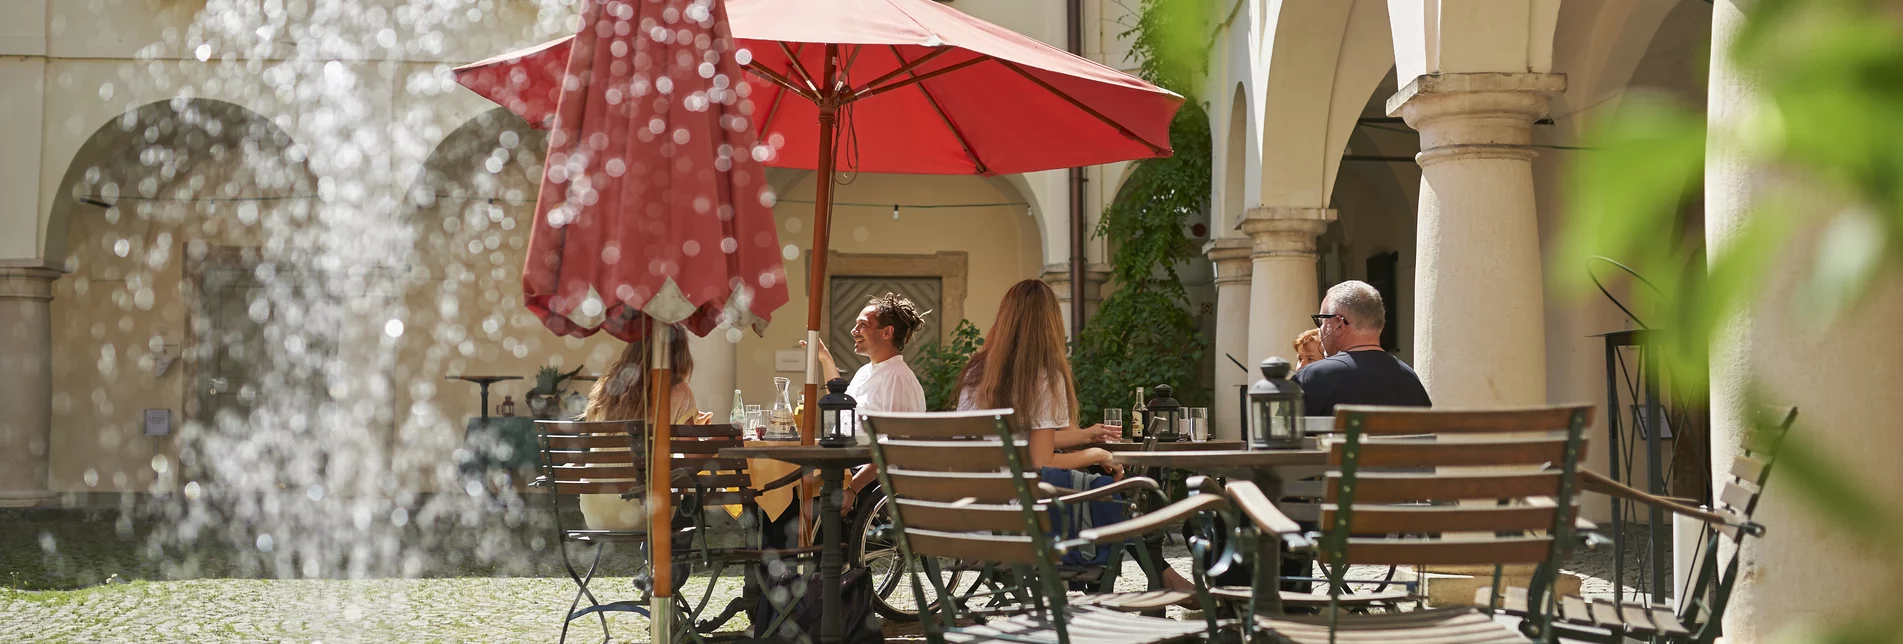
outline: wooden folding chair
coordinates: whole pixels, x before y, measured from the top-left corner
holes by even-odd
[[[1707,524],[1695,579],[1678,611],[1663,605],[1625,603],[1617,597],[1608,601],[1569,596],[1561,598],[1554,628],[1565,639],[1619,643],[1631,638],[1647,638],[1662,641],[1708,644],[1720,637],[1724,612],[1739,571],[1744,538],[1763,535],[1765,529],[1751,519],[1775,461],[1776,450],[1796,418],[1795,407],[1761,411],[1754,420],[1758,428],[1747,441],[1743,455],[1736,457],[1715,508],[1695,507],[1679,501],[1645,493],[1603,477],[1593,476],[1584,481],[1585,490],[1607,494],[1701,521]],[[1498,603],[1504,614],[1525,615],[1527,611],[1527,591],[1510,587]],[[1721,562],[1719,546],[1724,538],[1731,541],[1730,557]],[[1492,593],[1486,588],[1476,593],[1477,603],[1492,603]]]
[[[675,530],[676,586],[683,584],[694,567],[712,571],[705,595],[695,602],[675,594],[684,623],[695,627],[675,629],[680,636],[702,641],[758,598],[763,564],[777,560],[796,565],[812,560],[818,548],[769,550],[760,548],[759,520],[755,498],[761,493],[798,481],[797,471],[758,490],[751,488],[745,459],[718,458],[718,449],[741,445],[740,429],[721,425],[675,425],[669,450],[676,511],[671,528]],[[636,576],[643,598],[603,603],[589,587],[608,545],[631,543],[646,553],[648,530],[594,530],[574,527],[561,510],[566,504],[560,497],[587,494],[617,494],[628,500],[646,493],[648,437],[643,421],[537,421],[542,474],[533,485],[549,492],[564,567],[578,588],[565,619],[562,642],[572,621],[596,613],[607,639],[606,612],[628,612],[648,616],[647,556]],[[708,508],[742,507],[742,525],[748,528],[743,548],[711,548],[704,514]],[[750,580],[745,592],[713,620],[700,620],[724,570],[739,564]],[[586,571],[578,571],[565,546],[572,541],[595,549]]]
[[[1048,510],[1138,489],[1155,489],[1154,481],[1138,478],[1084,493],[1068,494],[1042,483],[1030,468],[1028,440],[1012,435],[1009,409],[942,413],[871,413],[865,419],[881,483],[893,502],[892,535],[906,560],[920,562],[910,579],[916,596],[925,596],[923,578],[934,584],[938,597],[951,599],[934,603],[921,618],[929,642],[1112,642],[1133,644],[1184,640],[1217,633],[1213,609],[1203,624],[1135,615],[1105,606],[1153,605],[1166,592],[1136,593],[1085,606],[1072,603],[1056,563],[1065,551],[1097,544],[1112,544],[1159,531],[1202,512],[1225,511],[1229,504],[1219,495],[1198,495],[1133,520],[1084,530],[1077,538],[1054,543]],[[941,557],[980,565],[985,588],[974,587],[962,595],[944,585],[936,563]],[[1007,616],[989,617],[981,625],[959,626],[960,606],[981,594],[1016,610]],[[1214,608],[1205,591],[1200,593],[1204,608]]]
[[[1344,436],[1330,444],[1330,466],[1320,518],[1319,558],[1328,571],[1330,597],[1340,597],[1348,564],[1493,565],[1496,588],[1506,565],[1537,564],[1527,605],[1553,607],[1552,590],[1560,563],[1589,527],[1577,520],[1577,467],[1586,452],[1583,434],[1593,407],[1585,405],[1486,411],[1442,411],[1413,408],[1346,406],[1336,409]],[[1279,595],[1257,587],[1258,601],[1249,604],[1243,624],[1274,641],[1312,643],[1344,641],[1432,642],[1441,644],[1546,640],[1552,610],[1530,612],[1518,633],[1473,607],[1438,608],[1388,614],[1350,614],[1344,604],[1332,601],[1316,615],[1280,615]],[[1274,549],[1255,547],[1262,532],[1283,539],[1300,539],[1299,530],[1252,482],[1231,482],[1225,491],[1249,519],[1236,539],[1256,558]]]

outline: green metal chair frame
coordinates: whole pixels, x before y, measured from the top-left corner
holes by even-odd
[[[1281,641],[1335,643],[1342,630],[1378,629],[1388,641],[1484,642],[1549,639],[1557,600],[1552,592],[1560,563],[1591,526],[1577,520],[1577,467],[1585,452],[1584,429],[1590,423],[1591,405],[1483,411],[1457,411],[1359,406],[1337,407],[1338,427],[1345,431],[1341,440],[1330,445],[1331,466],[1317,541],[1320,559],[1328,571],[1329,604],[1316,616],[1275,615],[1281,608],[1278,594],[1258,575],[1253,587],[1257,600],[1246,605],[1243,623],[1251,632]],[[1506,565],[1536,564],[1526,605],[1545,607],[1526,616],[1517,635],[1474,608],[1441,608],[1381,615],[1346,614],[1340,600],[1350,563],[1450,565],[1494,565],[1494,587],[1498,589]],[[1273,539],[1300,542],[1300,530],[1251,482],[1232,482],[1224,490],[1251,521],[1238,530],[1238,540],[1253,559],[1275,551]],[[1495,534],[1487,538],[1427,539],[1364,535],[1433,535],[1470,532]],[[1433,473],[1422,468],[1466,468],[1516,467],[1501,473]],[[1492,501],[1494,506],[1446,505],[1462,501]],[[1458,435],[1458,441],[1426,440]],[[1267,544],[1258,541],[1264,532],[1273,537]]]
[[[1136,519],[1085,530],[1076,538],[1052,543],[1048,510],[1120,492],[1108,487],[1070,496],[1042,482],[1029,470],[1028,442],[1012,432],[1011,409],[935,413],[868,413],[865,426],[872,439],[872,455],[881,483],[892,500],[892,536],[905,560],[917,562],[911,578],[914,594],[923,598],[927,578],[942,599],[920,617],[927,639],[933,643],[991,641],[1068,644],[1074,641],[1134,643],[1167,642],[1220,633],[1200,567],[1196,575],[1199,601],[1205,609],[1205,623],[1199,626],[1130,614],[1096,606],[1072,606],[1056,562],[1063,553],[1090,544],[1120,543],[1130,538],[1159,531],[1200,513],[1228,511],[1228,502],[1218,495],[1199,495]],[[940,557],[980,563],[987,588],[974,587],[962,595],[944,586],[935,562]],[[972,626],[958,627],[961,605],[982,595],[1012,601],[1019,611]],[[1126,480],[1123,490],[1146,487]]]
[[[682,539],[676,539],[677,567],[712,569],[706,593],[696,604],[677,594],[674,601],[689,628],[677,629],[676,641],[687,637],[699,642],[757,599],[756,591],[763,586],[761,564],[774,559],[810,562],[817,549],[765,550],[760,545],[758,510],[753,500],[759,492],[783,487],[799,480],[797,471],[756,490],[750,489],[744,459],[723,459],[714,455],[719,447],[739,445],[739,429],[717,425],[674,425],[670,457],[677,515],[688,514],[692,525],[670,525]],[[541,474],[531,486],[546,489],[557,532],[557,545],[566,572],[578,587],[565,618],[561,638],[563,643],[573,620],[596,614],[607,642],[611,637],[605,615],[610,612],[629,612],[649,617],[647,580],[651,557],[643,556],[636,583],[644,592],[642,598],[602,603],[589,588],[609,544],[632,543],[646,554],[649,533],[645,530],[594,530],[570,528],[559,497],[586,494],[620,494],[625,500],[645,493],[650,436],[644,421],[536,421]],[[704,515],[707,508],[741,505],[746,544],[743,548],[712,548]],[[717,582],[728,566],[741,565],[750,582],[743,596],[732,601],[716,619],[701,621]],[[571,541],[585,544],[595,550],[585,571],[578,571],[566,545]],[[778,619],[763,632],[771,632],[790,615],[783,606]],[[677,575],[676,586],[685,582],[687,575]]]
[[[1718,508],[1696,507],[1668,498],[1651,495],[1610,480],[1593,480],[1586,488],[1699,520],[1706,524],[1697,574],[1680,609],[1675,614],[1670,607],[1627,604],[1565,597],[1560,617],[1553,625],[1557,635],[1569,640],[1621,643],[1630,638],[1647,638],[1658,642],[1709,644],[1722,635],[1722,619],[1741,566],[1742,545],[1747,537],[1762,536],[1766,529],[1752,519],[1776,459],[1777,449],[1796,420],[1796,408],[1762,409],[1753,419],[1755,429],[1746,442],[1743,453],[1734,458],[1729,480],[1718,497]],[[1518,589],[1508,589],[1503,612],[1512,616],[1526,612]],[[1720,544],[1727,539],[1732,543],[1731,554],[1725,561],[1720,559]]]

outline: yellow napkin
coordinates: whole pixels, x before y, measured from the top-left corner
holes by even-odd
[[[800,465],[772,459],[748,459],[749,476],[754,488],[758,489],[790,473],[798,470]],[[778,519],[792,503],[795,495],[793,491],[796,486],[789,485],[773,490],[764,492],[756,498],[756,502],[769,521]],[[748,447],[781,446],[800,446],[800,441],[748,441],[744,444]]]

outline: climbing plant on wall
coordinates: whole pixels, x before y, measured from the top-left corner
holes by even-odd
[[[1122,35],[1132,38],[1131,58],[1139,63],[1139,77],[1189,98],[1170,125],[1173,157],[1137,162],[1116,200],[1105,209],[1094,235],[1114,241],[1109,288],[1113,289],[1072,345],[1083,425],[1099,422],[1102,406],[1128,407],[1133,401],[1133,387],[1169,384],[1176,388],[1176,397],[1188,404],[1206,403],[1210,393],[1199,387],[1198,366],[1206,347],[1176,268],[1201,256],[1187,232],[1188,222],[1206,209],[1212,185],[1211,133],[1206,105],[1194,95],[1207,68],[1206,3],[1171,0],[1143,0],[1133,27]]]

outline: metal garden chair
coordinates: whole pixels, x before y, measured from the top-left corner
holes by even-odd
[[[1340,597],[1348,564],[1494,565],[1496,588],[1505,565],[1537,564],[1526,605],[1548,608],[1528,613],[1518,633],[1474,607],[1433,608],[1400,613],[1352,614],[1340,602],[1332,602],[1315,615],[1282,615],[1278,594],[1256,581],[1256,601],[1248,604],[1243,625],[1271,641],[1310,643],[1390,641],[1459,644],[1474,642],[1524,642],[1549,638],[1557,566],[1591,526],[1577,521],[1577,467],[1585,451],[1583,433],[1593,409],[1585,405],[1489,411],[1439,411],[1422,409],[1343,406],[1336,411],[1346,435],[1329,445],[1330,463],[1317,543],[1319,559],[1328,570],[1330,597]],[[1224,490],[1249,521],[1234,540],[1255,560],[1275,551],[1273,539],[1258,541],[1263,532],[1285,540],[1302,540],[1299,530],[1252,482],[1231,482]]]
[[[1744,538],[1763,535],[1765,528],[1751,519],[1775,461],[1776,451],[1797,415],[1794,407],[1762,411],[1756,421],[1760,430],[1752,435],[1743,454],[1734,459],[1729,479],[1719,496],[1717,509],[1696,507],[1674,500],[1655,496],[1603,478],[1590,481],[1585,488],[1702,521],[1707,525],[1695,578],[1677,613],[1669,606],[1595,600],[1572,596],[1562,597],[1554,629],[1564,639],[1616,643],[1632,638],[1647,638],[1665,642],[1711,643],[1721,635],[1722,618],[1739,571]],[[1524,589],[1508,588],[1498,605],[1508,615],[1526,615],[1529,595]],[[1723,539],[1731,540],[1730,556],[1721,562],[1719,545]],[[1492,603],[1492,592],[1480,588],[1476,602]]]
[[[775,560],[794,565],[810,563],[818,548],[768,550],[760,548],[759,521],[755,499],[760,493],[797,482],[798,471],[753,490],[744,459],[718,458],[717,450],[742,444],[739,429],[722,425],[675,425],[669,449],[676,509],[670,528],[675,530],[675,586],[683,584],[693,568],[712,571],[704,594],[696,602],[675,594],[684,622],[695,627],[675,629],[680,636],[703,641],[742,610],[757,601],[764,565]],[[593,530],[575,527],[561,510],[566,503],[560,497],[584,494],[618,494],[628,499],[645,493],[649,436],[642,421],[537,421],[542,475],[533,484],[547,491],[555,519],[563,565],[578,589],[564,620],[562,642],[572,621],[595,613],[603,629],[605,639],[610,638],[605,613],[629,612],[647,616],[651,558],[646,556],[648,530]],[[635,572],[642,598],[602,603],[590,587],[608,545],[632,544],[643,553],[641,569]],[[745,534],[743,547],[713,547],[704,515],[709,508],[740,507]],[[749,578],[745,593],[712,619],[700,620],[724,571],[736,565]],[[588,546],[594,551],[585,570],[578,570],[566,547],[570,542]],[[761,632],[771,632],[777,622]]]
[[[1036,472],[1029,471],[1028,441],[1012,435],[1009,409],[962,412],[868,414],[866,423],[881,483],[892,501],[892,537],[907,560],[920,562],[921,571],[910,576],[915,596],[925,596],[923,577],[944,600],[927,607],[922,620],[927,639],[935,643],[999,641],[1068,644],[1073,641],[1139,643],[1178,641],[1218,633],[1213,609],[1203,623],[1185,622],[1122,612],[1164,606],[1168,597],[1197,595],[1205,609],[1214,607],[1198,576],[1198,593],[1129,593],[1094,602],[1072,602],[1056,561],[1065,552],[1090,545],[1113,544],[1165,529],[1198,513],[1225,511],[1229,503],[1219,496],[1200,495],[1132,520],[1083,530],[1077,538],[1056,542],[1050,535],[1049,510],[1135,489],[1154,488],[1154,482],[1138,478],[1087,493],[1069,494],[1040,482]],[[979,565],[981,583],[962,594],[944,586],[936,563],[941,558]],[[962,614],[987,620],[980,624],[960,626],[961,605],[983,595],[996,606],[1008,604],[1009,610]]]

